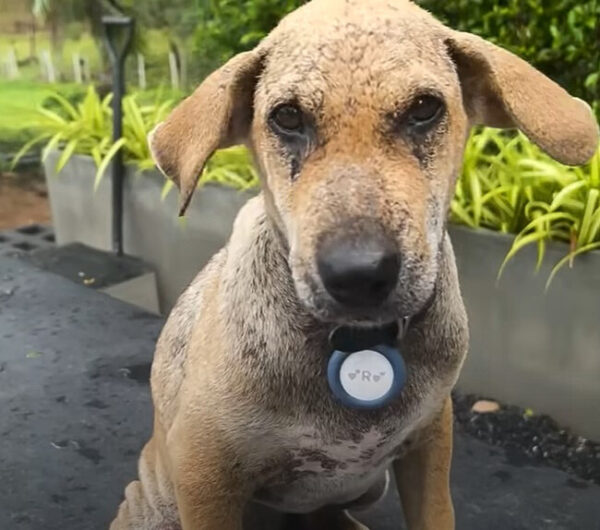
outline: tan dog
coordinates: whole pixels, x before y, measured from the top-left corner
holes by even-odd
[[[567,164],[583,164],[595,151],[599,133],[590,109],[515,56],[472,35],[452,31],[406,0],[315,0],[287,17],[255,50],[236,57],[212,75],[159,126],[150,140],[157,164],[180,187],[184,212],[205,162],[215,150],[245,140],[253,152],[262,177],[263,193],[241,209],[230,241],[188,288],[171,314],[158,343],[151,377],[155,411],[154,434],[141,455],[138,481],[130,484],[112,530],[240,530],[244,506],[253,499],[294,515],[306,528],[365,529],[343,510],[375,501],[385,490],[387,468],[393,466],[410,530],[447,530],[455,527],[449,484],[452,441],[451,393],[467,351],[467,321],[458,285],[452,248],[446,230],[446,217],[469,128],[475,124],[519,128],[550,155]],[[361,411],[343,407],[332,397],[325,374],[330,348],[327,337],[335,325],[379,325],[408,316],[414,319],[400,345],[408,368],[408,383],[395,403],[376,411]]]

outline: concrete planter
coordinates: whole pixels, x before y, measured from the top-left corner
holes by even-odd
[[[553,264],[566,254],[564,244],[549,245],[544,266],[539,273],[535,273],[536,249],[532,247],[524,250],[508,265],[500,281],[496,281],[499,268],[512,242],[512,237],[488,231],[476,231],[461,227],[452,227],[450,231],[456,255],[462,289],[470,319],[471,341],[470,353],[459,382],[459,389],[531,408],[537,413],[547,413],[579,434],[600,440],[600,308],[600,253],[594,252],[577,258],[573,269],[566,268],[559,273],[546,293],[543,289]]]
[[[161,193],[165,180],[158,171],[148,171],[141,174],[131,167],[127,171],[124,187],[124,247],[127,254],[141,258],[155,268],[161,308],[164,313],[168,312],[184,289],[198,272],[223,245],[229,237],[234,219],[242,205],[253,195],[249,192],[242,192],[214,185],[207,185],[196,194],[184,220],[178,218],[178,197],[174,190],[162,201]],[[55,169],[58,153],[52,153],[44,164],[56,239],[59,245],[78,242],[103,250],[111,250],[112,184],[108,174],[94,193],[93,185],[96,169],[91,157],[74,156],[57,176]]]

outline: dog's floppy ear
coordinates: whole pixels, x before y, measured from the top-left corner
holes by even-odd
[[[180,215],[184,214],[191,200],[201,173],[207,161],[215,150],[242,142],[247,136],[252,119],[254,91],[255,85],[262,63],[263,53],[258,49],[237,55],[222,67],[213,73],[197,88],[193,94],[179,104],[164,122],[160,124],[150,133],[148,141],[155,162],[159,169],[177,185],[180,191]]]
[[[594,154],[598,145],[598,124],[589,106],[581,100],[572,97],[558,85],[517,56],[472,34],[452,31],[446,42],[452,58],[456,65],[462,86],[464,103],[472,125],[486,125],[494,127],[518,127],[535,143],[555,159],[565,164],[578,165],[587,162]]]

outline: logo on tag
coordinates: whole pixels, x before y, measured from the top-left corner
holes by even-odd
[[[347,393],[354,398],[363,401],[372,401],[380,399],[387,395],[394,383],[393,376],[393,368],[391,364],[385,356],[377,351],[371,350],[363,350],[348,355],[340,367],[340,379],[342,386]]]

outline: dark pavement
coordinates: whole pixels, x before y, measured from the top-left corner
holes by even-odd
[[[87,530],[106,529],[116,510],[126,483],[135,477],[136,458],[151,429],[151,407],[147,380],[154,344],[163,323],[161,319],[15,259],[0,258],[0,503],[0,530]],[[550,468],[537,466],[457,432],[453,476],[453,489],[459,530],[600,530],[600,488]],[[358,516],[374,530],[402,529],[400,507],[394,493],[374,511]],[[258,519],[248,528],[266,530],[274,528],[270,517]]]

